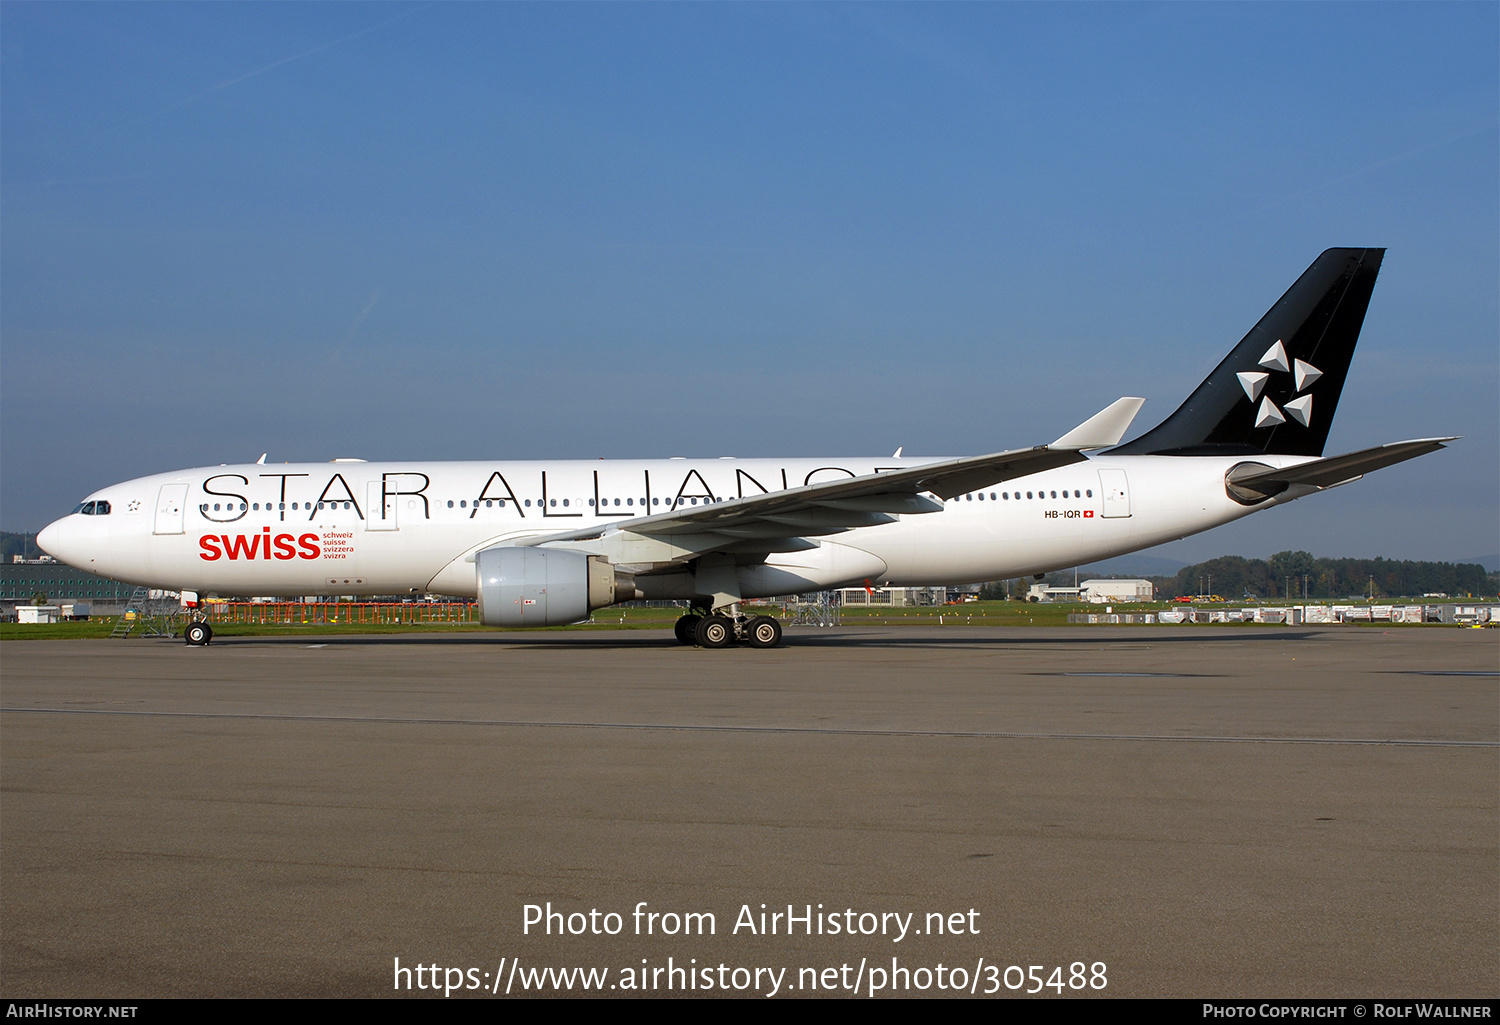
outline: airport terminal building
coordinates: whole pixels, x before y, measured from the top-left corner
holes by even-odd
[[[72,601],[107,604],[125,604],[134,591],[134,586],[98,576],[50,559],[0,562],[0,603],[9,611],[17,604],[28,604],[38,592],[45,593],[49,602]]]

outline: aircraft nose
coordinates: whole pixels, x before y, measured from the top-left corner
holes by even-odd
[[[68,562],[68,537],[70,533],[66,518],[53,522],[39,532],[36,539],[39,547],[45,552],[60,561]]]

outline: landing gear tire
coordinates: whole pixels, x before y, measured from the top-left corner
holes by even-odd
[[[677,641],[684,645],[693,645],[697,643],[697,626],[703,617],[689,613],[679,618],[674,625],[674,633]]]
[[[774,648],[780,643],[782,636],[782,629],[779,621],[772,617],[766,616],[755,617],[750,623],[746,634],[749,645],[755,648]]]
[[[190,646],[205,646],[210,643],[212,636],[212,629],[207,623],[199,622],[189,623],[184,632],[184,639],[186,644]]]
[[[725,648],[734,642],[735,636],[733,624],[728,618],[721,616],[709,616],[701,620],[696,627],[696,642],[704,648]]]

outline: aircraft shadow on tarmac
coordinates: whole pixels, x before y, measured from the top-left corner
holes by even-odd
[[[805,648],[885,648],[894,649],[1041,646],[1098,646],[1143,645],[1307,641],[1319,631],[1248,631],[1241,628],[1217,631],[1165,632],[1148,636],[1076,631],[1039,633],[953,627],[949,628],[882,630],[834,628],[788,634],[781,650]],[[671,635],[656,631],[526,632],[473,635],[449,634],[258,636],[216,636],[212,646],[390,646],[418,644],[444,646],[541,646],[566,650],[639,650],[683,647],[684,651],[704,650],[679,645]]]

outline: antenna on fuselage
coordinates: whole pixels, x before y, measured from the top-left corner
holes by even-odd
[[[264,452],[262,454],[256,462],[256,465],[264,465],[267,459],[268,453]]]

